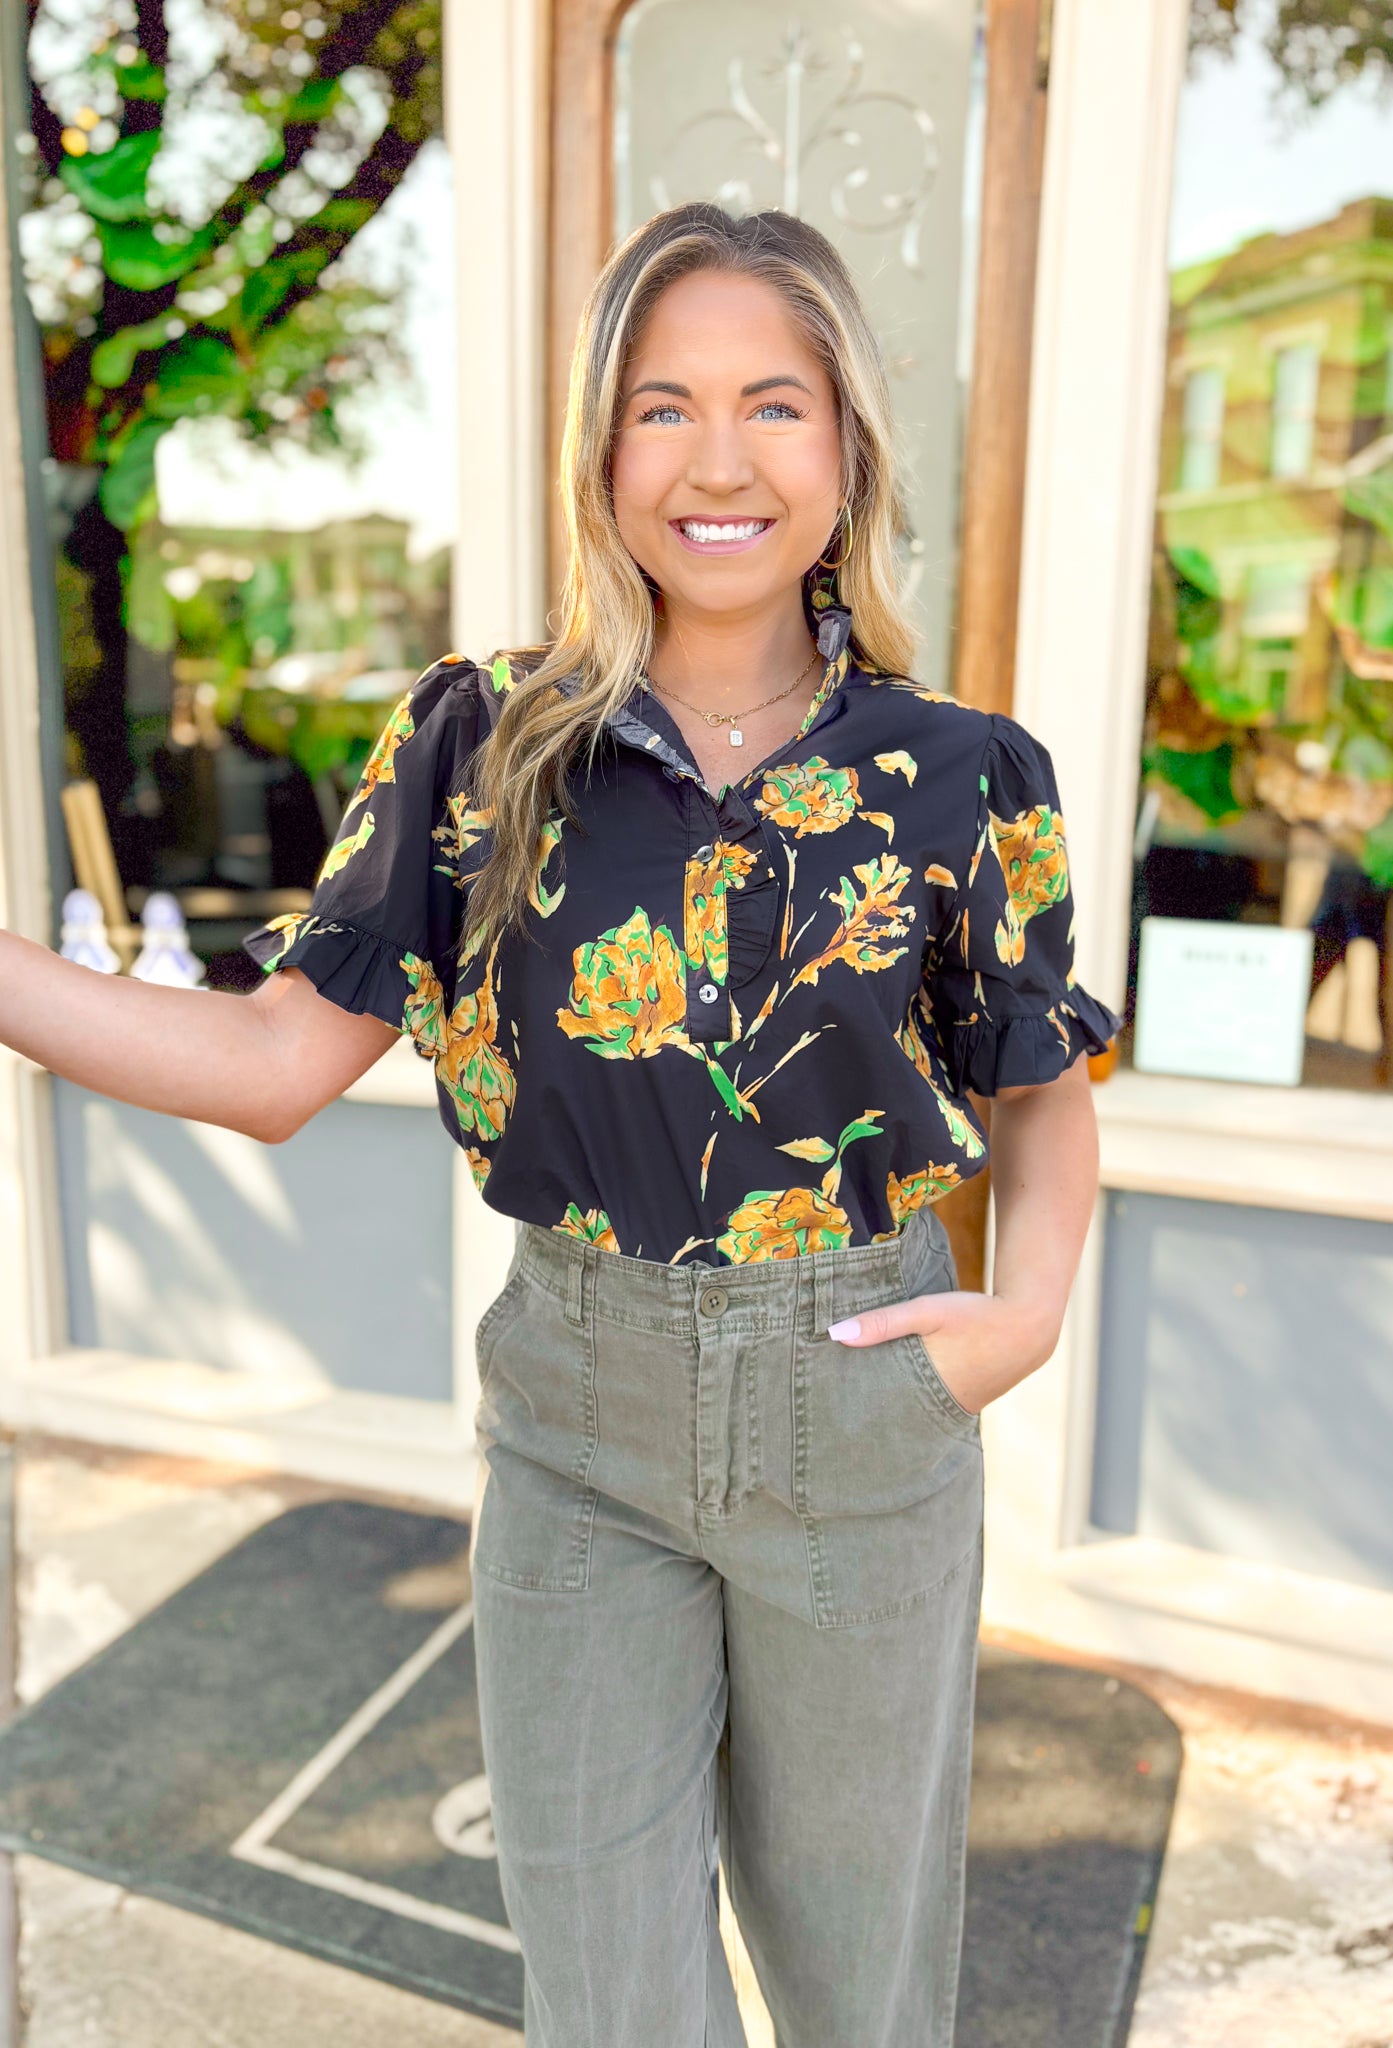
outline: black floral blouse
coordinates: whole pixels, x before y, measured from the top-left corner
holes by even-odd
[[[730,783],[710,794],[671,715],[641,680],[609,725],[591,775],[571,774],[580,832],[555,811],[543,834],[527,917],[540,945],[513,933],[484,953],[466,931],[469,884],[488,852],[491,814],[472,804],[469,763],[524,669],[446,655],[403,696],[369,758],[305,913],[274,919],[243,942],[265,971],[297,966],[331,1002],[397,1026],[434,1065],[441,1113],[489,1207],[624,1254],[665,1262],[744,1263],[885,1239],[985,1165],[985,1136],[966,1094],[1055,1079],[1080,1052],[1103,1050],[1121,1020],[1073,979],[1074,915],[1059,798],[1049,754],[1017,723],[857,662],[848,611],[811,585],[807,602],[826,670],[798,733],[754,766],[732,749]]]

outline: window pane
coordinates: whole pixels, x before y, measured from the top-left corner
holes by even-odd
[[[38,109],[17,221],[27,289],[43,338],[50,516],[55,541],[68,774],[95,782],[130,915],[152,889],[182,891],[192,942],[216,983],[257,977],[238,942],[249,926],[304,899],[371,743],[405,684],[448,648],[449,564],[455,525],[453,194],[441,123],[440,1],[378,8],[375,40],[334,25],[340,17],[206,0],[196,8],[97,8],[36,0],[28,49]]]
[[[1274,359],[1272,472],[1274,476],[1302,476],[1309,470],[1313,453],[1315,421],[1320,371],[1320,348],[1309,344],[1280,349]]]
[[[854,273],[885,351],[904,460],[911,535],[905,549],[904,584],[921,643],[917,673],[936,688],[950,688],[963,448],[970,385],[986,82],[982,0],[891,0],[847,11],[831,0],[805,0],[794,18],[782,0],[639,0],[623,13],[615,55],[613,142],[616,234],[622,235],[667,205],[709,198],[738,213],[778,207],[810,220],[834,242]]]
[[[1221,368],[1210,367],[1191,372],[1185,383],[1183,441],[1180,488],[1189,491],[1212,489],[1220,480],[1224,394],[1224,372]]]
[[[1140,783],[1130,1005],[1134,1009],[1145,918],[1173,918],[1309,933],[1310,961],[1274,936],[1262,954],[1233,935],[1232,960],[1285,958],[1290,1022],[1307,1084],[1387,1087],[1390,1077],[1389,905],[1393,889],[1393,457],[1388,366],[1393,345],[1393,198],[1385,196],[1393,153],[1393,97],[1379,91],[1379,64],[1335,25],[1294,32],[1274,8],[1219,12],[1197,0],[1179,124],[1170,234],[1171,298]],[[1165,1001],[1164,984],[1147,981],[1148,1004]]]

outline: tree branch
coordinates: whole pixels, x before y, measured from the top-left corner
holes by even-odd
[[[419,144],[406,140],[389,125],[366,155],[347,184],[332,195],[332,201],[360,199],[370,201],[376,212],[401,182],[419,150]],[[277,253],[284,256],[308,249],[329,250],[325,266],[341,255],[358,230],[354,227],[330,228],[318,224],[315,216],[303,223]],[[278,306],[275,326],[279,326],[301,302],[313,296],[321,287],[318,273],[312,278],[299,278]]]

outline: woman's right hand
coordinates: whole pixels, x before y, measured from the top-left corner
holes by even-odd
[[[15,935],[0,930],[0,1042],[61,1077],[118,1100],[160,1112],[236,1129],[267,1143],[282,1143],[387,1052],[399,1032],[376,1017],[352,1015],[324,997],[298,968],[280,968],[250,994],[174,988],[96,972]]]

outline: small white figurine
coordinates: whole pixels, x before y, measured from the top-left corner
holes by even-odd
[[[167,892],[153,892],[147,899],[141,915],[143,934],[141,950],[130,971],[133,978],[174,986],[196,986],[204,980],[206,967],[189,948],[188,934],[177,899]]]
[[[100,904],[95,895],[78,887],[67,893],[63,899],[60,938],[60,956],[99,972],[112,974],[120,972],[120,959],[109,942]]]

